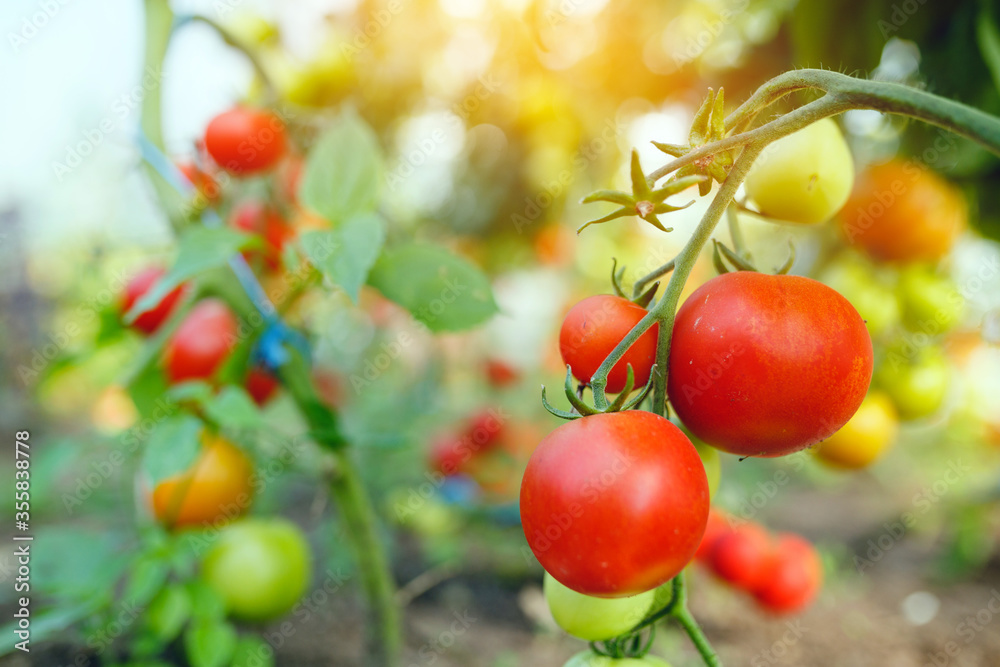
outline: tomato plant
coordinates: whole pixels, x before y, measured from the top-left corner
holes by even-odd
[[[581,382],[588,383],[600,364],[629,331],[648,313],[645,309],[621,297],[610,295],[596,295],[585,299],[574,305],[564,318],[559,334],[559,347],[563,362],[571,368],[574,376]],[[641,336],[629,349],[607,375],[607,391],[615,393],[625,388],[628,364],[632,366],[636,387],[647,384],[655,360],[658,329],[654,326]]]
[[[241,450],[224,438],[206,433],[202,437],[202,448],[197,458],[188,469],[159,482],[152,491],[151,500],[153,511],[157,519],[168,526],[176,528],[212,525],[221,520],[230,520],[244,513],[250,506],[254,493],[253,477],[254,471],[253,464]]]
[[[267,267],[273,270],[279,267],[281,262],[281,254],[284,247],[294,236],[294,231],[273,208],[256,201],[248,201],[242,203],[235,208],[231,217],[230,224],[236,229],[252,234],[258,235],[263,239],[265,246],[261,251],[247,251],[245,255],[249,261],[256,257],[261,256]]]
[[[939,410],[943,405],[949,389],[951,370],[947,360],[940,348],[930,347],[914,350],[904,347],[892,349],[880,365],[876,378],[876,383],[891,399],[900,417],[905,420],[914,420],[930,416]]]
[[[216,299],[205,299],[194,306],[168,342],[164,350],[163,365],[168,379],[174,383],[190,380],[211,378],[226,358],[237,339],[238,322],[235,316],[225,303]]]
[[[904,322],[910,330],[932,336],[947,332],[954,328],[960,321],[964,310],[965,300],[951,279],[937,274],[923,266],[911,265],[900,271],[898,287],[899,299],[902,305]]]
[[[778,220],[806,224],[823,222],[833,217],[844,205],[850,194],[854,180],[854,168],[852,155],[835,121],[827,118],[771,143],[757,159],[746,178],[745,185],[747,194],[756,204],[763,215]]]
[[[860,177],[840,217],[843,234],[848,243],[864,250],[876,259],[893,262],[936,261],[948,253],[959,234],[967,226],[967,206],[961,193],[935,173],[915,162],[893,160],[884,164],[873,166]]]
[[[283,615],[297,603],[306,591],[310,578],[311,559],[309,546],[301,531],[295,524],[280,518],[261,519],[249,518],[226,526],[202,561],[202,575],[208,584],[221,595],[229,612],[238,617],[256,621],[266,621]]]
[[[868,390],[873,368],[873,349],[865,324],[848,300],[820,282],[797,276],[774,276],[742,271],[721,275],[698,287],[676,314],[670,355],[668,385],[670,401],[682,422],[695,436],[720,449],[744,456],[788,454],[820,441],[838,430],[856,411]]]
[[[623,658],[613,658],[596,654],[590,651],[586,651],[578,654],[565,663],[563,667],[671,667],[668,663],[658,657],[647,654],[640,658],[627,657]]]
[[[223,112],[212,119],[205,130],[204,143],[207,151],[219,166],[231,173],[242,176],[246,176],[266,170],[276,165],[286,152],[286,132],[284,124],[276,115],[268,111],[239,107]]]
[[[548,573],[576,592],[598,597],[624,597],[648,591],[677,575],[694,556],[707,522],[709,495],[707,479],[697,451],[683,433],[666,419],[650,413],[633,411],[580,418],[561,426],[544,438],[530,457],[522,482],[520,500],[522,527],[533,552]]]

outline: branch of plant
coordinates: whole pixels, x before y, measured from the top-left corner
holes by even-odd
[[[676,258],[669,261],[638,280],[634,284],[632,298],[635,299],[645,290],[647,284],[665,275],[674,269]]]
[[[244,43],[225,27],[216,21],[203,15],[194,14],[186,18],[192,21],[199,21],[209,26],[222,38],[225,43],[239,51],[247,58],[264,87],[266,103],[270,106],[279,98],[275,85],[254,50]]]
[[[738,216],[738,206],[734,201],[726,210],[727,223],[734,249],[743,259],[752,260],[751,254],[746,244]]]

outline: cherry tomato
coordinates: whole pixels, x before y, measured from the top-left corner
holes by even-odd
[[[902,419],[913,420],[931,415],[940,409],[947,395],[950,383],[950,367],[947,359],[939,347],[914,348],[894,347],[889,352],[885,360],[881,363],[876,380],[878,384],[891,399]]]
[[[735,586],[748,590],[754,590],[763,577],[772,547],[769,535],[759,525],[752,523],[744,523],[716,538],[708,556],[708,563],[713,572],[722,579]]]
[[[225,303],[217,299],[205,299],[194,306],[166,345],[163,360],[167,378],[172,383],[198,379],[209,379],[225,360],[236,341],[238,326],[236,318]]]
[[[822,585],[822,564],[814,546],[804,539],[794,534],[779,534],[764,569],[760,582],[753,592],[754,597],[763,608],[775,614],[795,613],[805,608],[814,600]]]
[[[910,265],[901,270],[899,274],[898,292],[904,315],[904,322],[910,330],[932,336],[949,331],[959,323],[964,312],[965,300],[951,279],[936,273],[926,266]]]
[[[184,162],[176,164],[177,166],[189,183],[194,186],[198,195],[203,201],[199,202],[200,206],[217,204],[221,197],[221,189],[217,182],[207,173],[191,162]]]
[[[641,410],[588,416],[563,424],[543,439],[530,458],[522,479],[520,502],[522,525],[530,548],[547,572],[569,588],[587,595],[602,597],[625,597],[653,589],[676,575],[692,559],[706,526],[709,500],[708,481],[697,451],[685,435],[667,419]]]
[[[707,562],[712,549],[719,538],[733,531],[730,515],[715,508],[711,508],[708,519],[705,532],[700,543],[695,555],[695,559],[703,562]]]
[[[948,254],[956,239],[967,223],[968,213],[965,201],[960,191],[937,175],[915,162],[893,160],[887,163],[871,167],[859,178],[855,188],[840,217],[842,231],[848,243],[862,249],[878,260],[894,262],[936,261]]]
[[[612,638],[627,632],[644,619],[656,597],[655,589],[629,597],[609,599],[583,595],[563,585],[546,572],[543,586],[546,600],[553,617],[561,628],[573,636],[590,641],[598,641]]]
[[[833,217],[844,205],[850,194],[854,179],[854,168],[851,153],[835,121],[825,118],[808,126],[769,145],[756,160],[745,182],[746,194],[755,202],[763,215],[778,220],[807,224],[823,222]]]
[[[695,436],[720,449],[743,456],[776,456],[792,453],[828,437],[847,422],[860,405],[868,389],[873,369],[873,352],[870,337],[859,314],[844,297],[818,281],[798,276],[770,275],[744,271],[719,275],[698,288],[679,309],[675,321],[669,362],[668,395],[678,417]]]
[[[628,333],[647,313],[645,309],[621,297],[609,295],[597,295],[587,298],[574,305],[567,314],[562,324],[559,337],[560,352],[564,363],[570,366],[574,375],[580,382],[589,383],[593,374],[604,360]],[[656,354],[658,325],[654,325],[637,340],[608,374],[606,390],[613,393],[623,391],[627,378],[627,365],[631,364],[635,378],[635,387],[641,387],[648,382]]]
[[[240,204],[234,209],[230,222],[231,226],[241,231],[261,236],[266,244],[263,251],[255,250],[245,251],[244,255],[251,263],[255,257],[261,256],[268,268],[274,269],[280,266],[282,249],[294,236],[294,231],[273,208],[256,201],[249,201]]]
[[[156,518],[169,527],[184,527],[213,524],[223,519],[230,520],[244,513],[251,503],[253,496],[252,477],[254,473],[252,463],[241,450],[224,438],[204,433],[202,437],[202,448],[196,460],[188,469],[157,484],[152,493],[152,505]]]
[[[295,524],[280,518],[246,519],[226,527],[207,553],[202,565],[202,577],[223,598],[230,613],[242,619],[264,621],[278,617],[290,611],[306,591],[310,579],[311,559],[309,546],[303,533]]]
[[[816,456],[824,463],[836,468],[855,469],[864,468],[879,458],[894,441],[898,431],[898,417],[892,402],[886,394],[874,390],[864,400],[858,410],[842,428],[815,447]]]
[[[430,469],[441,474],[448,476],[457,474],[463,471],[465,465],[472,457],[472,451],[462,439],[452,434],[444,434],[432,440],[428,457]]]
[[[589,650],[577,654],[564,664],[564,667],[670,667],[670,665],[659,657],[648,654],[640,658],[613,658],[596,654]]]
[[[205,148],[217,164],[228,172],[242,176],[248,176],[268,169],[277,163],[286,152],[286,131],[283,122],[271,112],[239,107],[221,113],[211,120],[206,129],[204,140]]]
[[[279,386],[278,380],[270,373],[262,368],[252,367],[247,373],[245,380],[245,387],[247,392],[258,406],[263,406],[273,397]]]
[[[149,335],[155,332],[169,317],[184,293],[185,288],[182,284],[169,292],[157,305],[136,317],[130,326],[143,333]],[[157,267],[150,267],[140,272],[133,277],[126,286],[121,301],[120,311],[123,315],[129,311],[141,297],[145,295],[162,277],[165,273],[164,269]]]
[[[515,368],[506,362],[496,359],[487,359],[485,367],[486,376],[491,386],[498,388],[502,388],[510,386],[517,383],[520,378],[520,372]]]

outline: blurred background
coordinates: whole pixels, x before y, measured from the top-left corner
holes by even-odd
[[[556,665],[585,646],[559,632],[544,606],[540,568],[525,550],[516,504],[521,471],[535,444],[558,423],[540,406],[538,386],[560,387],[564,374],[555,338],[565,310],[586,295],[610,292],[611,257],[634,280],[677,254],[711,199],[669,216],[669,235],[632,217],[574,232],[606,209],[578,201],[596,189],[628,189],[628,151],[636,147],[647,171],[669,160],[650,141],[682,143],[708,88],[723,89],[730,110],[768,79],[794,67],[819,67],[922,88],[1000,114],[1000,7],[989,0],[936,3],[890,0],[464,0],[171,2],[176,28],[161,70],[144,65],[144,5],[134,0],[7,0],[0,11],[0,76],[5,92],[0,108],[0,420],[8,441],[17,430],[31,432],[34,636],[30,655],[5,645],[1,665],[196,664],[198,659],[173,636],[143,648],[144,620],[107,633],[135,567],[132,557],[170,540],[150,515],[142,452],[157,430],[124,378],[146,342],[121,323],[121,292],[139,269],[168,264],[175,250],[173,227],[143,169],[137,139],[143,103],[161,91],[165,152],[177,165],[205,166],[203,136],[209,120],[238,103],[276,105],[295,128],[298,152],[307,152],[317,131],[349,107],[372,128],[385,160],[379,210],[390,221],[387,236],[433,242],[469,262],[488,276],[499,312],[474,330],[436,336],[372,288],[363,288],[357,303],[336,288],[298,294],[285,315],[311,342],[314,378],[325,402],[339,411],[374,503],[405,607],[406,659],[417,665]],[[747,242],[763,271],[782,265],[794,243],[793,273],[817,277],[845,294],[869,321],[879,360],[903,354],[904,369],[877,370],[875,390],[888,399],[887,451],[870,467],[844,472],[806,453],[773,461],[714,456],[722,477],[715,503],[737,516],[808,537],[823,553],[826,582],[819,600],[796,620],[772,617],[695,565],[692,606],[727,665],[1000,665],[1000,558],[1000,162],[986,151],[937,129],[871,112],[850,112],[838,118],[861,177],[869,165],[916,163],[941,177],[934,182],[963,201],[963,229],[929,261],[885,261],[847,243],[836,221],[815,226],[779,225],[748,212],[740,216]],[[336,510],[326,498],[327,461],[305,441],[292,401],[280,388],[261,403],[245,447],[261,471],[291,445],[296,455],[265,480],[250,514],[286,516],[306,535],[312,557],[306,607],[263,623],[238,625],[240,634],[264,637],[278,665],[360,665],[363,633],[355,566]],[[270,197],[302,167],[291,160],[268,182],[220,180],[224,220],[240,199]],[[442,451],[485,430],[491,443],[445,480]],[[662,632],[655,646],[676,666],[700,664],[683,635]],[[14,609],[12,547],[0,553],[0,606]],[[312,212],[291,204],[284,223],[297,232],[318,227]],[[715,275],[707,251],[691,277],[689,290]],[[442,641],[461,612],[477,619],[468,630]],[[252,57],[224,42],[216,26],[243,45]],[[6,503],[3,526],[14,526],[13,504]],[[13,452],[0,473],[14,480]],[[272,639],[284,621],[295,630]],[[266,287],[281,271],[263,272]]]

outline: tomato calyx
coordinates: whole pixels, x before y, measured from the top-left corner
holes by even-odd
[[[760,272],[751,260],[729,248],[724,244],[712,238],[713,246],[712,262],[719,275],[731,272],[724,260],[728,261],[737,271],[745,271]],[[783,265],[775,270],[775,275],[787,275],[794,263],[796,255],[795,245],[789,240],[790,255]]]
[[[710,87],[708,95],[696,114],[689,135],[689,145],[652,142],[656,148],[673,157],[678,158],[688,154],[695,149],[724,139],[726,135],[724,104],[724,89],[720,88],[717,94]],[[678,170],[677,179],[699,176],[703,179],[699,183],[699,195],[704,196],[710,192],[713,180],[721,184],[727,177],[735,161],[733,151],[728,150],[706,156]]]
[[[635,379],[632,365],[628,364],[626,368],[627,375],[625,387],[608,407],[603,409],[588,405],[582,398],[582,391],[586,385],[574,386],[572,368],[567,364],[567,373],[564,387],[566,396],[575,412],[562,410],[551,405],[547,399],[545,385],[542,386],[542,406],[553,415],[566,420],[572,420],[587,416],[598,414],[604,414],[630,410],[637,407],[646,397],[654,383],[648,382],[637,395],[628,401],[628,396],[634,390]],[[656,365],[654,364],[651,371],[651,375],[655,373]]]
[[[631,156],[631,171],[632,193],[609,190],[600,190],[589,195],[583,199],[581,203],[590,203],[602,201],[618,204],[620,208],[605,216],[587,222],[577,230],[578,234],[590,225],[603,223],[620,217],[637,216],[664,232],[671,232],[673,228],[664,227],[657,215],[683,209],[693,204],[694,200],[682,206],[675,206],[665,203],[666,198],[697,184],[701,187],[710,180],[707,176],[697,174],[684,176],[679,174],[668,181],[663,188],[652,189],[642,169],[637,151],[633,149]]]
[[[643,625],[629,633],[613,639],[589,643],[591,650],[596,654],[614,659],[631,658],[641,658],[647,654],[651,648],[655,635],[655,624]],[[644,638],[642,637],[648,629],[648,635]]]
[[[612,258],[611,282],[614,293],[619,297],[628,299],[640,307],[645,308],[651,303],[658,289],[660,282],[656,281],[651,286],[640,292],[639,289],[633,289],[633,295],[631,298],[627,297],[622,285],[622,281],[626,267],[617,268],[617,258]]]

